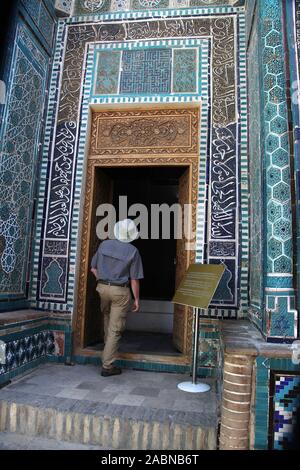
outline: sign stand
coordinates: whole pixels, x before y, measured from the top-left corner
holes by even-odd
[[[194,327],[194,346],[193,353],[192,376],[192,382],[183,382],[178,384],[178,388],[183,391],[194,393],[201,393],[210,390],[210,386],[204,383],[197,383],[197,369],[199,342],[199,309],[203,310],[207,310],[210,304],[214,294],[224,273],[225,269],[224,264],[203,264],[195,263],[190,265],[174,295],[172,302],[183,305],[193,307]]]
[[[192,382],[183,382],[178,384],[178,387],[180,390],[192,393],[201,393],[206,392],[210,390],[210,385],[203,383],[197,383],[197,366],[198,360],[199,338],[199,309],[194,307],[193,309],[194,321],[195,328],[194,329],[194,340],[193,361],[192,378]]]

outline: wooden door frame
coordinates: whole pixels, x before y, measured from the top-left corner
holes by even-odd
[[[114,157],[109,158],[97,157],[91,157],[87,164],[86,189],[84,205],[84,216],[82,221],[81,250],[79,262],[79,271],[77,301],[77,307],[75,312],[73,325],[74,351],[74,355],[97,356],[101,356],[101,351],[94,351],[84,347],[85,317],[86,298],[87,274],[89,269],[89,263],[90,229],[91,223],[95,175],[97,168],[118,168],[134,166],[137,167],[155,167],[164,166],[177,167],[181,166],[189,168],[190,201],[193,207],[192,216],[192,228],[195,234],[196,224],[198,185],[198,176],[199,160],[198,156],[187,156],[169,155],[165,157],[153,155],[149,158],[149,155],[144,156]],[[189,311],[187,321],[187,330],[186,349],[181,356],[163,356],[133,353],[125,353],[119,354],[119,358],[126,359],[165,362],[176,364],[188,364],[190,361],[190,356],[192,345],[192,315]],[[195,252],[190,252],[190,262],[192,262],[195,256]]]
[[[89,261],[90,233],[94,190],[95,174],[97,168],[136,167],[180,167],[189,167],[189,201],[192,205],[192,231],[196,234],[198,195],[199,173],[200,110],[200,103],[173,104],[137,105],[109,105],[99,106],[93,105],[89,117],[90,124],[87,139],[86,149],[90,148],[86,155],[85,185],[83,207],[81,213],[81,220],[82,226],[79,235],[80,244],[78,245],[79,257],[77,267],[75,305],[72,324],[73,336],[73,350],[75,355],[82,356],[101,356],[101,352],[92,350],[84,347],[84,342],[87,276],[89,268]],[[144,149],[143,147],[123,148],[119,151],[112,148],[102,149],[95,146],[96,130],[93,119],[108,111],[116,112],[116,116],[120,117],[123,113],[136,116],[147,114],[153,116],[168,116],[170,120],[184,114],[189,116],[188,141],[186,139],[180,148],[180,141],[177,147],[168,147],[155,149],[155,147]],[[192,326],[193,317],[191,308],[187,311],[185,351],[179,356],[164,356],[130,353],[119,354],[118,358],[175,364],[190,364],[190,357],[192,349]],[[188,263],[195,262],[195,251],[189,251],[187,255]]]

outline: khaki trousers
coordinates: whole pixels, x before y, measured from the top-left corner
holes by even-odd
[[[117,350],[118,352],[119,341],[125,328],[127,314],[131,301],[131,295],[129,287],[110,286],[108,285],[98,283],[96,289],[99,294],[101,303],[101,310],[104,316],[104,337],[105,345],[102,358],[102,366],[106,368],[110,368],[116,358]]]

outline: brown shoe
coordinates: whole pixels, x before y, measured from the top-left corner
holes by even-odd
[[[103,367],[101,372],[101,376],[106,377],[110,376],[117,375],[121,374],[122,372],[121,368],[117,367],[118,366],[114,366],[110,368],[105,368]]]

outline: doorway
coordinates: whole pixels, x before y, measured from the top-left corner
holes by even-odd
[[[91,119],[91,140],[87,159],[85,193],[82,209],[82,227],[80,237],[80,255],[77,282],[77,298],[73,323],[73,337],[75,354],[87,356],[102,356],[97,347],[103,333],[99,316],[99,297],[95,289],[96,285],[94,278],[90,271],[90,261],[99,244],[99,240],[96,235],[96,226],[99,220],[96,216],[95,209],[102,203],[118,204],[118,195],[125,194],[128,199],[128,206],[138,199],[147,206],[152,203],[166,203],[171,204],[178,201],[181,207],[188,203],[193,208],[188,219],[188,225],[195,234],[198,195],[199,141],[199,108],[191,106],[174,108],[170,107],[145,108],[103,109],[99,112],[93,113]],[[121,358],[131,360],[154,361],[169,364],[188,364],[192,346],[192,312],[190,308],[178,305],[173,305],[170,301],[175,290],[181,281],[189,265],[195,258],[195,251],[186,250],[186,237],[176,240],[171,236],[171,240],[164,240],[162,236],[155,240],[139,240],[135,242],[142,255],[145,274],[141,290],[143,315],[128,315],[127,328],[134,331],[135,349],[128,345],[128,353],[121,354]],[[151,327],[156,329],[155,335],[169,333],[169,344],[176,357],[171,356],[169,345],[165,353],[162,348],[157,348],[157,356],[152,356],[155,352],[150,340],[148,351],[138,348],[136,331],[145,334],[146,317]],[[156,265],[154,257],[149,255],[154,252],[160,253]],[[160,345],[166,344],[165,337],[160,337]],[[141,342],[145,345],[147,341],[145,336]],[[156,282],[158,270],[160,282]],[[149,243],[154,244],[149,250]],[[137,324],[140,319],[141,326]]]
[[[92,214],[96,215],[96,210],[100,202],[111,202],[119,220],[120,197],[126,198],[126,205],[129,209],[133,204],[142,204],[147,214],[147,238],[143,235],[132,243],[138,248],[143,262],[144,278],[141,282],[140,291],[141,306],[139,313],[128,312],[126,327],[120,346],[120,352],[146,354],[162,355],[166,354],[174,356],[182,353],[173,338],[174,316],[174,306],[171,301],[175,293],[177,253],[176,226],[174,212],[170,211],[169,223],[165,226],[170,232],[163,231],[163,218],[167,215],[159,210],[156,217],[151,217],[151,207],[171,207],[179,202],[179,182],[185,174],[189,174],[189,168],[184,165],[171,167],[129,167],[105,168],[99,167],[95,169],[94,193]],[[100,303],[98,295],[95,291],[95,280],[90,276],[87,292],[86,308],[86,348],[93,350],[103,350],[103,319],[100,313]],[[92,256],[100,242],[95,235],[95,224],[101,219],[93,217],[90,245],[93,249],[90,254]]]

